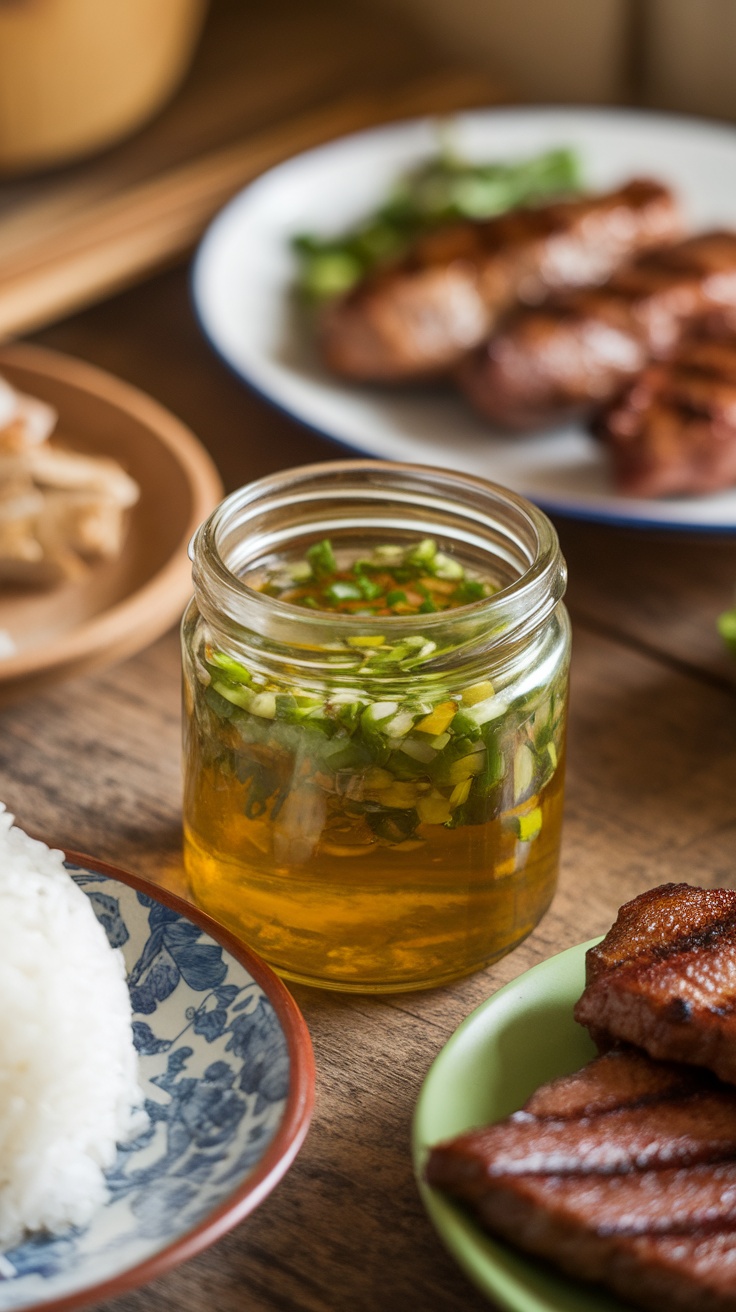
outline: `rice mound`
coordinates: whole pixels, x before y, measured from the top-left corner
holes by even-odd
[[[132,1014],[122,954],[111,947],[89,901],[64,868],[62,854],[25,835],[0,802],[0,1166],[0,1245],[8,1247],[33,1230],[59,1231],[71,1225],[84,1226],[108,1196],[103,1171],[114,1162],[117,1143],[129,1138],[145,1123],[132,1034]]]

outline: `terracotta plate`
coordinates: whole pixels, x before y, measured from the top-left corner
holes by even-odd
[[[223,495],[219,476],[208,454],[180,421],[149,397],[117,379],[78,360],[25,344],[0,348],[0,373],[19,389],[54,405],[60,417],[53,438],[81,452],[113,456],[141,486],[140,502],[131,510],[126,545],[119,560],[94,567],[83,578],[46,591],[4,589],[0,594],[0,628],[9,634],[17,650],[0,662],[0,704],[12,700],[50,682],[129,656],[154,640],[178,619],[192,590],[187,548],[192,533]]]
[[[88,1225],[56,1235],[36,1234],[0,1253],[0,1312],[65,1312],[112,1297],[156,1277],[215,1242],[259,1205],[288,1169],[307,1134],[314,1098],[314,1059],[305,1020],[284,985],[262,961],[220,927],[176,897],[139,878],[89,858],[68,853],[69,872],[88,897],[111,942],[123,952],[133,1011],[133,1028],[148,1123],[133,1141],[123,1146],[106,1174],[109,1196]]]

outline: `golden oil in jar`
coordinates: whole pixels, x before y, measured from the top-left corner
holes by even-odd
[[[201,906],[236,932],[286,977],[328,987],[374,991],[429,987],[481,968],[510,950],[539,922],[553,894],[559,865],[569,629],[561,599],[564,571],[552,528],[538,510],[487,483],[419,468],[346,462],[293,471],[234,494],[201,530],[195,550],[195,597],[184,623],[185,709],[185,861],[192,894]]]

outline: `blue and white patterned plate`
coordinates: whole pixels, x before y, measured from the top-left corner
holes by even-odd
[[[67,866],[91,901],[112,945],[122,949],[126,963],[148,1123],[137,1139],[119,1149],[117,1160],[107,1175],[109,1199],[87,1228],[70,1230],[59,1236],[37,1235],[0,1254],[0,1312],[61,1312],[109,1297],[154,1278],[208,1246],[252,1211],[285,1173],[306,1136],[314,1098],[314,1062],[306,1024],[286,988],[264,963],[208,918],[161,889],[111,867],[70,855]]]

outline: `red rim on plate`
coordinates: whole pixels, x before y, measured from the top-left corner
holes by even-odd
[[[275,1011],[286,1040],[289,1056],[290,1086],[282,1121],[266,1152],[246,1181],[202,1222],[180,1238],[141,1263],[111,1278],[59,1298],[26,1305],[21,1312],[68,1312],[94,1302],[110,1299],[157,1278],[211,1246],[243,1220],[263,1201],[285,1174],[298,1152],[307,1134],[314,1104],[315,1070],[312,1042],[304,1018],[287,988],[269,966],[227,930],[182,899],[148,880],[114,866],[73,851],[65,851],[66,861],[94,873],[100,873],[154,899],[195,924],[215,941],[243,967],[264,990]]]

